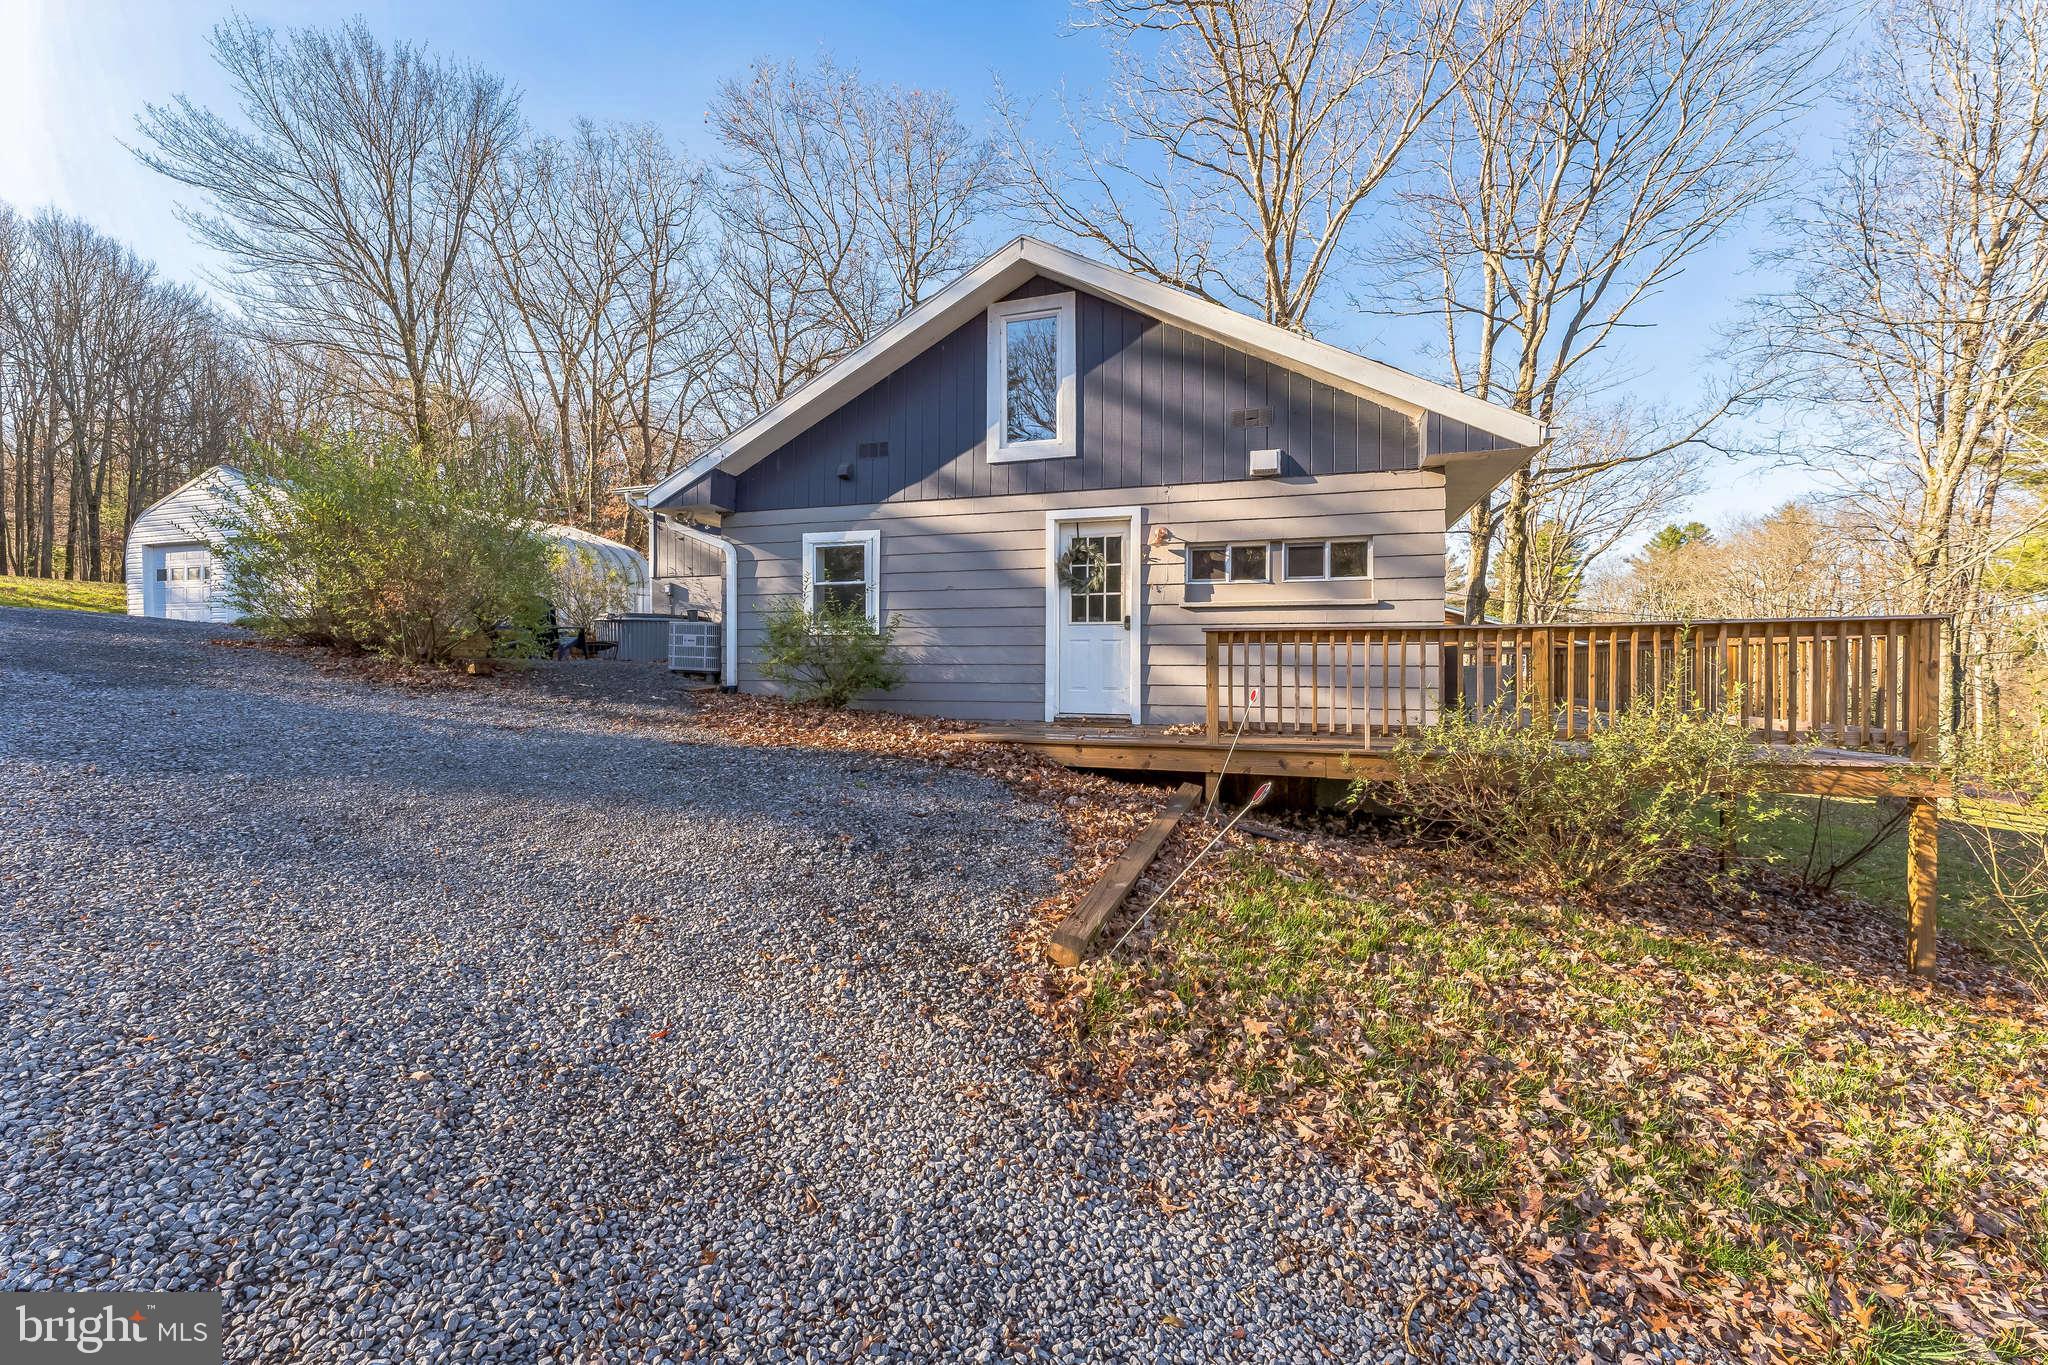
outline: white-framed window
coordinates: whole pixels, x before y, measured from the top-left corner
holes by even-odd
[[[863,610],[870,621],[879,625],[880,533],[874,529],[827,532],[815,532],[803,534],[803,591],[806,608],[814,613],[833,608],[857,608]]]
[[[1287,581],[1312,581],[1369,579],[1372,575],[1372,555],[1370,539],[1352,538],[1321,541],[1287,542],[1281,546],[1282,577]]]
[[[993,303],[988,310],[988,460],[1002,462],[1072,457],[1077,454],[1075,296],[1071,292]]]
[[[1270,545],[1265,542],[1239,542],[1235,543],[1190,546],[1187,552],[1187,581],[1192,582],[1270,582]]]

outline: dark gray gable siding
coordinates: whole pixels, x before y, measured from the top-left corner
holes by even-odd
[[[1413,425],[1399,413],[1087,293],[1076,294],[1079,454],[1071,459],[991,464],[986,460],[986,321],[974,318],[738,476],[735,511],[747,511],[1228,481],[1247,478],[1248,451],[1276,446],[1288,452],[1289,473],[1319,475],[1417,468],[1420,453]],[[1232,426],[1231,414],[1249,408],[1271,408],[1270,426]],[[1009,297],[1059,293],[1065,286],[1035,277]],[[860,446],[886,441],[886,455],[860,455]]]

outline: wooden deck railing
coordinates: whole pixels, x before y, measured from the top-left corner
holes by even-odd
[[[1877,617],[1496,626],[1212,628],[1206,631],[1207,727],[1212,736],[1233,732],[1370,739],[1411,733],[1434,722],[1447,707],[1517,725],[1551,724],[1561,736],[1586,736],[1641,698],[1671,694],[1690,711],[1726,715],[1760,740],[1902,754],[1931,762],[1937,749],[1942,617]]]

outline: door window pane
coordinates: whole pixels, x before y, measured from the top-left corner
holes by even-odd
[[[1054,314],[1008,320],[1004,326],[1005,387],[1006,397],[1005,442],[1053,441],[1057,439],[1058,355],[1058,321]]]
[[[1266,581],[1268,576],[1268,547],[1264,544],[1242,544],[1229,546],[1230,581]]]
[[[1069,621],[1076,623],[1121,623],[1125,615],[1123,585],[1123,536],[1118,534],[1076,535],[1070,544],[1065,588],[1068,595]]]
[[[1370,542],[1366,540],[1330,542],[1330,576],[1334,578],[1365,578],[1370,576]]]
[[[1325,558],[1327,546],[1325,542],[1289,543],[1284,550],[1284,574],[1287,579],[1320,579],[1326,576]]]

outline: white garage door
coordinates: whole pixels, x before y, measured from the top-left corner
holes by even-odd
[[[214,566],[212,555],[204,545],[151,547],[148,553],[150,614],[175,619],[202,621],[211,619],[211,595]]]

